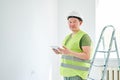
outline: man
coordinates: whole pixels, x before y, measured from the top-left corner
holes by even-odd
[[[72,32],[73,33],[71,33],[65,37],[64,41],[63,42],[63,46],[62,48],[54,49],[53,49],[56,54],[60,54],[62,55],[61,59],[61,63],[60,72],[61,74],[64,78],[64,80],[85,80],[87,77],[90,64],[91,47],[91,40],[88,34],[81,30],[80,28],[83,22],[82,18],[78,15],[80,14],[76,12],[71,12],[69,16],[67,18],[69,27]]]

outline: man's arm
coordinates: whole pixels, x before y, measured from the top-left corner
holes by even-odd
[[[89,46],[84,46],[82,47],[83,51],[84,52],[77,53],[79,52],[74,52],[70,50],[63,46],[63,50],[62,48],[59,48],[59,50],[62,54],[71,55],[79,58],[85,60],[89,60],[90,59],[91,47]]]

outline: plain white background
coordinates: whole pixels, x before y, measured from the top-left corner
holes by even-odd
[[[0,80],[49,80],[51,76],[49,76],[53,73],[50,73],[52,62],[52,58],[56,58],[53,60],[57,60],[57,57],[51,57],[52,53],[53,54],[51,50],[50,45],[58,43],[57,42],[57,1],[55,0],[0,0]]]

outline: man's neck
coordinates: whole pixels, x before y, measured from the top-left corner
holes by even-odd
[[[80,31],[80,29],[75,31],[73,31],[72,35],[76,34],[79,30]]]

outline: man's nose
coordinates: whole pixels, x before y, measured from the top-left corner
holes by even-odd
[[[71,23],[71,25],[74,25],[74,23]]]

